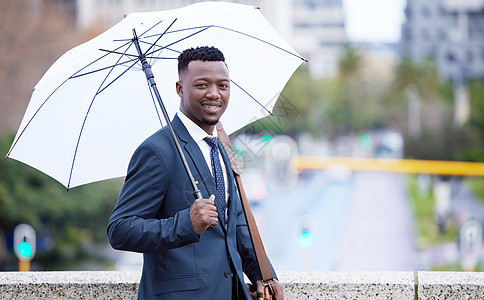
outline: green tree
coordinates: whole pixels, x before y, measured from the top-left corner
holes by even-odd
[[[333,80],[334,91],[333,96],[325,100],[326,104],[326,116],[327,120],[326,125],[332,129],[332,137],[342,135],[352,135],[357,134],[362,131],[383,126],[382,122],[384,114],[382,103],[388,83],[388,79],[380,76],[376,70],[375,66],[376,62],[366,53],[359,49],[352,46],[346,45],[343,49],[339,62],[339,71],[338,76]]]
[[[0,228],[6,233],[11,233],[16,225],[20,223],[27,223],[33,226],[37,233],[40,244],[35,261],[41,264],[43,269],[47,270],[84,269],[83,263],[87,260],[96,258],[95,245],[106,245],[107,241],[105,231],[109,215],[115,204],[122,183],[118,180],[112,180],[74,188],[68,191],[59,183],[46,175],[22,163],[9,159],[0,160]],[[6,154],[14,137],[10,135],[0,138],[0,152]]]
[[[290,79],[279,97],[273,110],[273,116],[266,117],[252,124],[247,128],[242,129],[239,133],[245,133],[249,132],[261,135],[268,134],[288,134],[294,137],[303,132],[308,132],[315,136],[320,136],[321,132],[323,116],[323,102],[327,95],[327,81],[323,80],[317,80],[311,77],[306,66],[303,65],[298,68]]]
[[[437,68],[434,61],[430,59],[420,62],[415,62],[404,57],[395,68],[395,76],[393,84],[388,94],[388,100],[389,123],[393,122],[405,135],[405,156],[420,159],[481,161],[481,149],[484,135],[479,137],[481,117],[484,112],[480,95],[481,91],[479,83],[470,83],[471,113],[470,123],[460,127],[455,125],[453,121],[453,88],[452,84],[441,81],[438,75]],[[413,135],[408,132],[409,115],[408,117],[409,86],[414,88],[420,104],[420,112],[421,134]]]
[[[484,113],[484,80],[477,80],[469,82],[469,94],[471,102],[471,113],[469,122],[470,126],[474,128],[479,135],[481,140],[484,140],[484,117],[483,119]]]
[[[439,127],[441,122],[442,116],[447,114],[449,107],[444,100],[442,91],[445,91],[445,85],[439,78],[436,65],[433,60],[429,59],[419,63],[417,63],[407,58],[402,58],[395,68],[393,82],[388,92],[386,99],[387,108],[389,113],[387,121],[397,127],[404,133],[408,134],[408,118],[409,92],[413,92],[418,99],[420,106],[421,123],[423,127]]]
[[[471,108],[470,116],[468,125],[475,133],[475,139],[473,145],[467,148],[462,151],[462,155],[465,160],[471,161],[475,161],[484,162],[484,118],[483,120],[484,112],[484,80],[476,80],[469,82],[469,92]]]
[[[353,131],[355,131],[355,124],[356,112],[355,107],[359,106],[357,101],[362,101],[361,94],[359,90],[359,75],[362,69],[363,57],[358,50],[350,46],[346,45],[344,48],[343,53],[339,61],[339,73],[337,82],[338,88],[338,95],[332,103],[332,107],[337,121],[343,130],[343,133],[348,134]]]
[[[431,59],[427,59],[422,62],[417,63],[407,58],[403,58],[397,66],[396,65],[395,71],[394,90],[403,93],[407,87],[412,85],[416,87],[420,95],[424,99],[429,99],[433,98],[438,94],[442,84],[439,78],[435,62]]]
[[[385,112],[382,108],[383,99],[388,85],[388,78],[383,77],[373,71],[373,62],[367,59],[366,55],[360,50],[347,44],[343,49],[339,65],[338,77],[318,79],[311,76],[306,66],[302,65],[291,77],[278,100],[278,104],[289,103],[297,112],[289,117],[281,118],[275,109],[276,118],[268,117],[260,121],[256,122],[255,126],[259,128],[258,132],[265,130],[275,133],[282,133],[296,136],[302,132],[306,132],[317,138],[325,137],[332,139],[342,134],[349,135],[371,128],[383,126]]]

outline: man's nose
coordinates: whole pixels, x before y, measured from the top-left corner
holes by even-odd
[[[218,99],[220,96],[220,91],[217,85],[211,85],[208,87],[207,94],[207,98]]]

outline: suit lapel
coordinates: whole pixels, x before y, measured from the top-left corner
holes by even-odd
[[[236,190],[235,181],[233,175],[232,169],[229,158],[223,146],[219,140],[219,150],[222,155],[223,160],[226,167],[227,172],[227,176],[226,180],[228,180],[229,197],[228,210],[228,221],[227,230],[231,225],[236,223],[235,221],[237,217],[236,210],[236,201],[239,201],[238,195]]]
[[[195,167],[195,170],[191,169],[192,174],[200,189],[200,184],[203,184],[209,195],[202,194],[202,197],[207,198],[212,194],[216,195],[217,192],[214,180],[209,168],[206,163],[202,153],[198,145],[190,135],[188,131],[179,118],[175,116],[172,122],[173,128],[177,135],[180,141],[180,145],[187,153],[186,159],[191,161]],[[214,202],[218,212],[223,211],[218,200]],[[219,224],[223,224],[223,215],[219,212]],[[221,226],[225,234],[226,231],[224,226]]]

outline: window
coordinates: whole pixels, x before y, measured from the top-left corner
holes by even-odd
[[[466,58],[467,62],[472,63],[474,59],[474,54],[472,50],[470,49],[468,50],[467,50],[466,54]]]
[[[439,41],[445,41],[447,38],[447,34],[445,30],[441,28],[440,27],[437,31],[437,34]]]
[[[430,32],[427,28],[422,28],[421,34],[422,38],[423,39],[428,42],[428,41],[430,38],[431,37]]]
[[[404,31],[404,38],[408,41],[412,41],[412,31],[407,27]]]
[[[423,6],[421,10],[422,14],[425,18],[427,18],[431,16],[431,11],[427,6]]]

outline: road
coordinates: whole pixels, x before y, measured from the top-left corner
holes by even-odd
[[[370,172],[356,172],[347,177],[334,176],[326,171],[316,171],[302,175],[296,186],[292,188],[279,187],[278,190],[270,189],[265,200],[257,205],[252,205],[252,210],[257,221],[266,250],[274,266],[280,270],[298,270],[335,271],[339,270],[356,271],[413,271],[416,267],[415,239],[412,217],[406,195],[404,176],[399,174]],[[297,238],[306,226],[314,237],[314,242],[308,249],[298,245]]]

